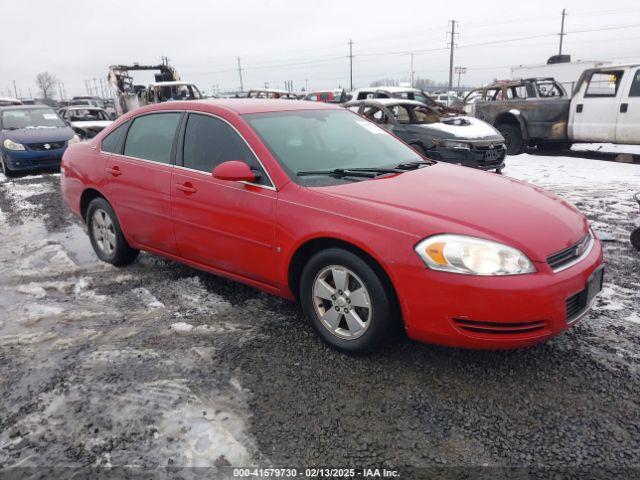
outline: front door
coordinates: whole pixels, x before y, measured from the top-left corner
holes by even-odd
[[[184,139],[177,155],[178,161],[171,183],[172,213],[178,250],[182,257],[193,261],[267,284],[275,283],[274,227],[277,193],[263,168],[245,141],[229,123],[217,117],[204,114],[190,113],[184,131]],[[255,184],[239,182],[222,181],[214,178],[211,172],[218,164],[232,160],[245,161],[259,176]]]
[[[111,154],[106,163],[105,176],[108,180],[107,194],[114,207],[126,236],[143,246],[169,253],[176,254],[176,248],[171,215],[171,200],[172,150],[178,126],[183,115],[179,111],[144,115],[135,118],[128,130],[121,154]]]
[[[614,142],[616,135],[616,125],[623,82],[624,70],[603,70],[594,72],[588,80],[582,86],[580,91],[570,104],[570,136],[572,140],[588,142]]]
[[[619,106],[616,129],[616,142],[626,144],[640,144],[640,67],[631,70],[630,75],[624,87],[623,94]]]

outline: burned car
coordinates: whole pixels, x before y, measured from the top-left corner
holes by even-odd
[[[570,98],[561,84],[552,78],[528,78],[524,79],[499,81],[481,88],[473,90],[465,97],[464,108],[466,112],[495,126],[505,136],[509,155],[518,155],[529,145],[536,146],[541,150],[554,150],[565,149],[570,146],[566,133],[569,111]]]
[[[97,107],[88,105],[72,105],[58,110],[59,115],[70,125],[79,137],[85,139],[92,138],[105,128],[111,124],[112,120],[109,114],[104,109]]]
[[[429,106],[417,101],[393,99],[378,99],[347,102],[344,106],[388,130],[425,156],[437,160],[485,170],[494,170],[499,173],[505,167],[506,148],[503,137],[494,127],[479,119],[453,113],[443,113],[440,109]]]
[[[109,67],[108,81],[111,91],[115,94],[114,105],[117,117],[144,105],[180,100],[196,100],[204,98],[199,90],[194,84],[182,81],[176,70],[166,63],[158,65],[142,65],[135,63],[131,65],[113,65]],[[133,72],[153,72],[155,81],[149,85],[136,84],[133,76]]]

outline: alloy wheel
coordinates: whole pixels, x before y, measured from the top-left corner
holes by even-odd
[[[104,254],[109,256],[114,253],[116,246],[116,232],[112,221],[107,212],[99,208],[94,211],[91,226],[96,245]]]
[[[333,265],[324,268],[319,272],[314,281],[312,294],[315,311],[323,326],[334,335],[342,339],[353,340],[363,335],[370,326],[373,310],[369,293],[365,284],[354,272],[343,266]]]

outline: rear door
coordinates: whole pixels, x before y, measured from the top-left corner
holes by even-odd
[[[582,85],[580,90],[571,103],[569,121],[569,130],[570,138],[575,141],[594,142],[614,142],[616,138],[616,125],[623,88],[624,69],[613,69],[596,71],[592,73],[590,78]]]
[[[168,253],[175,254],[176,248],[171,215],[170,188],[173,166],[172,162],[178,129],[183,112],[162,112],[138,116],[131,121],[125,136],[120,154],[112,154],[107,161],[105,176],[108,181],[107,194],[114,207],[126,236],[142,246]]]
[[[247,143],[229,123],[218,117],[206,114],[190,113],[184,126],[177,155],[177,165],[171,182],[172,212],[178,250],[181,257],[237,275],[271,285],[275,282],[275,256],[274,245],[276,204],[277,192],[263,167]],[[218,164],[233,160],[245,161],[259,177],[255,183],[223,181],[214,178],[211,172]]]
[[[635,67],[629,71],[627,81],[623,88],[623,96],[620,103],[618,112],[616,130],[616,142],[626,144],[640,144],[640,67]]]

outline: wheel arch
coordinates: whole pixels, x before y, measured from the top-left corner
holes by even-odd
[[[96,198],[103,198],[113,207],[111,203],[103,193],[96,189],[92,187],[88,187],[81,193],[79,209],[81,215],[84,222],[86,222],[86,216],[88,207],[92,200]]]
[[[299,290],[302,272],[305,265],[312,256],[318,252],[330,248],[340,248],[350,252],[358,256],[370,265],[380,277],[385,285],[390,291],[394,307],[399,315],[402,316],[402,310],[401,303],[391,276],[386,267],[375,255],[362,246],[348,240],[329,236],[322,236],[308,239],[299,245],[292,255],[288,263],[287,276],[287,280],[289,289],[295,298],[299,299]]]
[[[526,121],[522,116],[519,111],[510,111],[508,112],[504,112],[500,114],[496,117],[494,121],[493,126],[497,128],[501,125],[508,124],[517,125],[520,129],[522,137],[525,142],[529,140],[529,134],[528,127]]]

